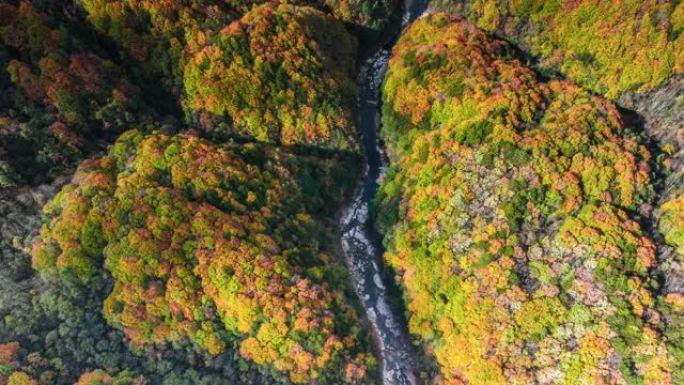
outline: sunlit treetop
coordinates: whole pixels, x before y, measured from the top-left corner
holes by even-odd
[[[26,373],[19,371],[17,371],[12,373],[8,376],[6,380],[7,385],[39,385],[38,381],[34,379]]]
[[[173,94],[180,96],[186,119],[192,126],[200,127],[215,139],[235,137],[289,145],[304,145],[349,150],[356,150],[354,110],[355,106],[355,79],[356,40],[338,19],[312,7],[273,2],[258,5],[242,2],[228,3],[216,2],[201,6],[195,3],[171,2],[167,5],[154,2],[107,2],[83,0],[83,5],[96,29],[106,33],[120,43],[133,59],[139,62],[139,67],[148,79],[159,78]]]

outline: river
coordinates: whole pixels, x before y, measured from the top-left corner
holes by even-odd
[[[359,74],[358,126],[362,137],[367,163],[364,176],[349,203],[344,209],[341,217],[342,245],[355,290],[365,310],[372,327],[381,364],[383,385],[416,385],[416,358],[402,317],[394,313],[390,306],[389,296],[380,265],[383,251],[377,234],[369,220],[369,207],[377,191],[379,182],[387,166],[387,159],[378,137],[380,126],[380,91],[393,45],[398,40],[399,32],[380,48],[370,53],[364,61]],[[427,4],[426,0],[406,0],[401,31],[424,12]]]

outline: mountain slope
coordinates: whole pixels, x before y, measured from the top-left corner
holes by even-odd
[[[378,197],[379,226],[384,231],[388,262],[399,271],[407,300],[412,332],[421,337],[440,365],[442,384],[550,383],[672,383],[679,375],[679,356],[660,333],[661,320],[655,308],[651,270],[657,266],[656,246],[639,221],[654,196],[649,167],[651,155],[636,131],[625,122],[614,105],[566,81],[543,81],[516,60],[508,44],[488,37],[475,26],[441,13],[423,18],[409,28],[395,47],[384,87],[383,130],[392,162]]]

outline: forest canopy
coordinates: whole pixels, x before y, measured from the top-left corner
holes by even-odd
[[[3,90],[0,100],[0,189],[27,182],[43,182],[57,174],[61,167],[67,166],[94,149],[98,140],[113,138],[131,125],[148,121],[153,114],[146,106],[139,90],[119,65],[100,55],[91,40],[76,33],[65,22],[38,10],[29,2],[23,1],[16,5],[5,3],[0,4],[0,82]]]
[[[335,19],[312,8],[269,4],[254,9],[213,36],[200,36],[197,42],[197,53],[190,58],[184,68],[184,91],[183,106],[188,116],[213,135],[222,136],[230,133],[263,141],[287,145],[302,144],[349,150],[357,149],[354,116],[354,98],[356,94],[354,57],[356,50],[356,42]]]
[[[106,157],[82,163],[73,179],[44,209],[50,219],[33,251],[33,266],[45,276],[53,275],[85,285],[104,267],[112,276],[115,285],[103,304],[104,316],[111,325],[121,329],[135,347],[188,340],[214,356],[224,351],[226,344],[236,341],[242,358],[287,373],[294,383],[307,383],[318,378],[345,378],[334,370],[348,370],[339,363],[359,367],[351,371],[359,378],[346,378],[349,382],[364,379],[367,365],[374,366],[373,359],[363,351],[364,341],[358,341],[357,314],[344,299],[345,277],[337,277],[341,268],[325,254],[326,239],[314,217],[327,201],[341,198],[340,171],[334,161],[296,158],[279,149],[253,145],[222,147],[188,136],[143,135],[135,130],[123,134]]]
[[[0,385],[394,385],[391,377],[412,385],[558,384],[671,385],[684,384],[684,7],[683,1],[391,0],[0,0],[0,291]]]
[[[541,59],[541,67],[551,71],[558,71],[581,86],[615,100],[627,91],[645,92],[659,86],[675,74],[684,74],[684,2],[648,0],[644,1],[561,1],[527,0],[521,1],[499,0],[466,1],[454,0],[435,0],[431,5],[436,8],[447,9],[465,16],[487,32],[494,32],[519,44],[532,55]]]
[[[433,350],[445,384],[546,383],[602,383],[610,378],[621,383],[678,383],[682,378],[682,353],[675,340],[668,342],[661,331],[667,326],[656,309],[650,271],[657,266],[656,246],[640,223],[639,215],[653,198],[649,151],[611,103],[566,81],[544,81],[514,58],[509,44],[488,37],[474,25],[437,13],[414,22],[395,46],[384,85],[383,132],[393,161],[377,197],[379,225],[385,234],[386,260],[400,272],[410,314],[409,327]]]
[[[3,273],[0,339],[7,354],[0,367],[0,383],[209,384],[229,380],[239,383],[374,383],[378,366],[336,246],[334,214],[353,186],[360,169],[355,118],[357,36],[382,29],[394,10],[388,2],[277,3],[172,1],[158,2],[78,1],[61,3],[26,1],[0,3],[0,79],[6,91],[0,99],[0,200]],[[46,202],[43,229],[38,236],[39,207]],[[67,173],[81,161],[71,181],[62,187]],[[34,277],[27,253],[33,243],[33,257]],[[232,96],[246,96],[246,105]],[[258,93],[246,92],[258,83]]]

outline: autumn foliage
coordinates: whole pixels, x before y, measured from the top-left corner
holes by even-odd
[[[674,74],[684,74],[684,2],[648,0],[644,1],[625,0],[611,1],[484,0],[472,1],[436,0],[432,5],[437,8],[449,9],[462,14],[488,32],[495,32],[509,38],[529,50],[532,55],[541,58],[541,67],[554,71],[558,70],[565,76],[588,90],[603,94],[610,99],[615,99],[628,91],[645,92],[658,86]]]
[[[123,331],[136,348],[187,341],[214,356],[223,352],[228,344],[237,343],[242,358],[287,374],[294,383],[308,383],[320,378],[344,378],[345,382],[367,381],[364,370],[375,366],[358,337],[357,315],[344,298],[345,278],[335,278],[342,268],[325,254],[326,235],[314,214],[322,213],[329,202],[341,198],[341,181],[354,179],[339,177],[338,159],[326,160],[299,158],[276,148],[252,145],[220,147],[194,137],[154,135],[146,137],[134,130],[122,135],[106,157],[82,163],[73,179],[44,209],[51,219],[42,232],[42,241],[35,246],[33,256],[34,267],[47,277],[55,276],[85,285],[105,268],[114,278],[114,288],[102,305],[106,320]],[[344,363],[360,367],[360,378],[347,378],[336,372]]]
[[[396,3],[390,0],[296,0],[292,1],[238,0],[167,0],[163,1],[145,0],[141,1],[127,0],[76,0],[88,13],[88,19],[97,30],[109,36],[121,46],[124,53],[133,60],[142,65],[141,69],[149,75],[161,75],[165,85],[178,91],[177,87],[182,83],[182,64],[186,56],[191,57],[197,53],[188,43],[198,38],[212,36],[220,31],[233,21],[237,20],[253,8],[265,3],[274,8],[281,4],[288,4],[294,6],[309,6],[329,14],[339,21],[351,26],[355,30],[369,30],[378,32],[387,25]]]
[[[225,1],[133,1],[79,0],[64,2],[25,1],[0,3],[0,83],[6,91],[0,98],[0,190],[28,181],[43,184],[95,152],[99,158],[83,160],[73,179],[45,207],[45,225],[33,250],[32,265],[44,279],[13,283],[0,294],[26,289],[18,302],[34,310],[0,308],[1,323],[18,329],[1,333],[31,344],[17,353],[2,345],[5,355],[18,354],[11,367],[0,366],[0,374],[19,382],[143,384],[142,374],[153,383],[211,383],[227,378],[242,383],[370,383],[376,380],[377,365],[364,329],[335,246],[334,215],[360,170],[355,123],[357,42],[353,34],[366,29],[378,30],[389,21],[389,1],[269,2]],[[15,218],[0,223],[3,238],[22,256],[35,234],[14,229]],[[131,126],[140,130],[125,132],[103,157],[105,147]],[[11,268],[23,273],[21,261]],[[149,135],[150,126],[164,133]],[[188,135],[171,135],[187,129]]]
[[[0,4],[0,385],[369,384],[379,384],[380,365],[341,256],[337,215],[362,173],[360,134],[356,128],[358,57],[400,28],[401,0],[13,0]],[[684,385],[684,192],[681,118],[684,104],[684,1],[432,0],[432,13],[416,20],[394,45],[381,95],[382,135],[390,160],[371,210],[386,249],[384,259],[399,284],[387,290],[404,294],[391,310],[405,309],[410,332],[426,357],[417,377],[433,385],[547,384]]]
[[[214,35],[199,34],[192,43],[193,53],[184,68],[184,91],[183,106],[188,116],[214,135],[223,136],[230,134],[285,145],[302,144],[349,150],[357,149],[354,112],[356,88],[354,79],[356,42],[337,20],[312,8],[268,4],[253,9],[239,20],[230,24]]]
[[[658,228],[664,239],[659,248],[661,255],[661,263],[657,270],[664,284],[657,302],[658,308],[663,317],[664,332],[670,343],[668,347],[671,354],[680,364],[684,362],[684,295],[682,291],[682,280],[684,276],[684,197],[681,187],[663,198],[657,211],[658,219]],[[684,374],[680,373],[676,380],[684,381]]]
[[[121,55],[135,64],[142,76],[147,79],[155,79],[168,90],[178,94],[182,80],[181,64],[185,56],[186,37],[218,30],[240,15],[239,11],[230,5],[230,1],[212,0],[207,1],[191,0],[140,1],[126,0],[77,0],[87,14],[87,19],[97,31],[106,35],[119,45]]]
[[[95,145],[90,140],[93,136],[103,138],[120,133],[130,124],[147,120],[150,114],[145,108],[138,91],[119,66],[90,49],[92,42],[84,41],[72,33],[66,24],[38,11],[29,1],[21,1],[18,5],[0,4],[0,80],[3,90],[0,100],[0,188],[42,175],[45,169],[48,173],[62,165],[66,165]]]
[[[177,2],[100,1],[80,0],[96,29],[114,38],[138,65],[145,78],[158,79],[169,90],[180,97],[187,121],[217,139],[235,138],[255,140],[288,145],[312,145],[335,149],[356,150],[354,111],[356,89],[354,80],[356,48],[356,40],[335,17],[300,2],[296,5],[274,2],[254,5],[250,2]],[[350,18],[355,13],[341,2],[339,11]]]
[[[32,378],[27,374],[23,372],[18,371],[9,375],[7,379],[7,385],[39,385],[38,381]]]
[[[104,370],[93,370],[95,371],[86,372],[82,374],[74,385],[145,385],[149,383],[142,377],[134,377],[126,373],[122,373],[116,376],[109,375]]]
[[[383,132],[393,161],[378,196],[378,222],[385,235],[388,262],[398,270],[408,303],[410,330],[421,337],[440,365],[442,384],[571,383],[677,384],[681,378],[681,358],[662,334],[663,323],[657,312],[649,272],[657,266],[656,247],[639,222],[637,213],[646,209],[653,195],[649,167],[650,153],[612,104],[565,81],[539,81],[538,76],[512,57],[509,45],[489,38],[475,26],[440,13],[418,20],[406,31],[394,49],[384,87]]]

